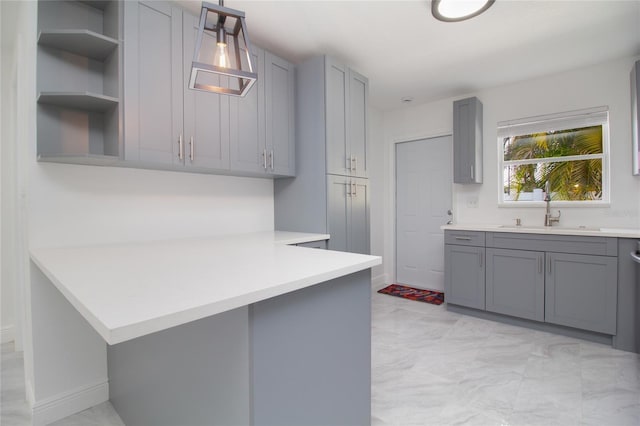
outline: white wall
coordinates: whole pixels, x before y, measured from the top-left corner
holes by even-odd
[[[124,241],[195,237],[272,230],[274,221],[273,200],[273,182],[268,179],[247,178],[120,168],[109,168],[41,163],[36,162],[36,18],[36,2],[20,2],[20,7],[13,18],[18,22],[17,46],[20,51],[14,60],[18,70],[15,140],[2,142],[12,143],[16,151],[16,179],[13,190],[16,195],[15,222],[7,225],[16,228],[16,262],[18,266],[19,286],[26,301],[25,360],[27,395],[34,407],[51,408],[64,391],[91,382],[97,375],[106,381],[106,364],[97,369],[91,368],[75,377],[65,377],[65,382],[43,383],[47,374],[33,374],[46,364],[46,351],[32,344],[73,339],[65,330],[47,330],[31,324],[30,302],[42,299],[38,279],[34,276],[33,288],[27,284],[31,282],[28,254],[28,247],[93,244]],[[66,303],[48,299],[47,310],[55,311],[57,305]],[[102,342],[96,350],[106,355],[106,345]]]
[[[484,179],[481,185],[452,185],[455,223],[479,223],[510,224],[516,218],[521,218],[524,225],[542,225],[544,213],[541,208],[509,207],[498,207],[499,174],[496,123],[500,121],[605,105],[610,108],[611,206],[594,208],[562,208],[561,226],[592,226],[626,228],[640,228],[640,178],[631,175],[631,147],[630,71],[635,58],[626,58],[590,67],[472,93],[459,97],[477,96],[484,105],[483,153],[484,157]],[[386,112],[384,118],[385,183],[381,194],[376,187],[371,199],[382,197],[384,201],[384,272],[393,280],[395,276],[394,252],[395,238],[394,232],[395,152],[393,146],[397,142],[452,133],[452,104],[454,97],[422,105]],[[477,208],[471,208],[467,202],[477,198]],[[373,228],[372,234],[381,231]]]
[[[0,341],[4,343],[14,340],[16,327],[15,314],[15,288],[16,282],[15,269],[15,233],[12,225],[15,214],[15,151],[13,141],[15,133],[15,105],[16,97],[13,83],[15,75],[14,70],[14,47],[15,39],[11,31],[13,27],[12,18],[16,9],[16,4],[12,2],[1,2],[0,7],[0,23],[2,46],[0,60],[0,115],[0,137],[2,141],[0,145],[0,180],[1,184],[0,209],[0,277]],[[20,342],[16,342],[19,348]]]
[[[267,179],[247,178],[145,170],[37,163],[32,160],[30,169],[29,202],[29,240],[32,247],[85,244],[190,237],[273,230],[273,182]]]
[[[375,108],[370,108],[369,113],[370,126],[369,129],[370,150],[369,161],[369,179],[371,200],[370,202],[371,254],[382,256],[384,255],[384,224],[385,208],[382,189],[385,181],[384,167],[385,155],[384,157],[383,120],[383,115],[381,111]],[[374,289],[381,288],[387,280],[383,264],[372,268],[372,285]]]

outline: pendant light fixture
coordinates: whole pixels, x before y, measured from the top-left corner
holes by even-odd
[[[190,89],[244,97],[258,78],[256,70],[257,65],[251,55],[251,46],[246,28],[244,12],[224,7],[224,0],[220,0],[218,5],[203,1],[189,82]]]
[[[476,16],[487,10],[496,0],[432,0],[432,14],[436,19],[447,22],[454,22],[466,20]]]

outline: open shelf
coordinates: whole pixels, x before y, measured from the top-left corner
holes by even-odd
[[[38,103],[43,104],[55,105],[60,107],[76,109],[95,112],[103,112],[111,109],[118,105],[119,99],[103,95],[87,92],[41,92],[38,97]]]
[[[119,44],[118,40],[97,33],[89,30],[62,29],[60,30],[44,30],[39,33],[38,42],[41,45],[54,48],[87,57],[99,60],[103,60],[115,50]]]
[[[123,93],[122,10],[123,0],[38,0],[37,83],[37,157],[39,162],[49,162],[106,166],[121,164],[122,136],[122,114],[121,101]]]
[[[45,162],[50,162],[72,164],[74,164],[104,166],[110,166],[117,165],[120,161],[120,156],[92,154],[67,154],[63,155],[38,155],[38,161]]]

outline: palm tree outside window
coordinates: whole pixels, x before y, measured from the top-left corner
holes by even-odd
[[[501,165],[500,200],[502,204],[534,204],[543,200],[545,184],[549,180],[551,201],[591,203],[605,203],[609,201],[608,180],[608,112],[606,108],[591,109],[498,123],[498,141],[501,154]]]

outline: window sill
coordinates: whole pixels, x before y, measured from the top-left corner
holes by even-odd
[[[604,201],[551,201],[551,209],[564,208],[609,208],[611,203],[608,201],[602,200]],[[546,208],[546,203],[543,201],[517,201],[507,202],[503,201],[498,203],[498,208]]]

